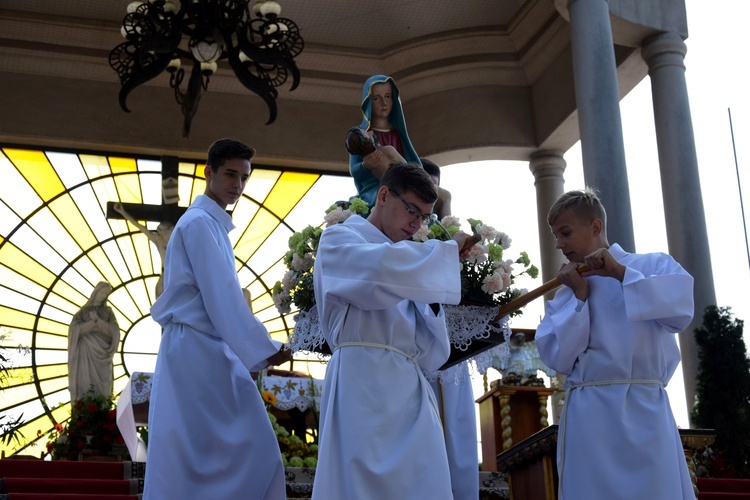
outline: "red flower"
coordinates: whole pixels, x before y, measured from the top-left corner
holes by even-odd
[[[46,444],[46,448],[48,452],[52,452],[53,451],[55,446],[53,442],[49,442]]]
[[[85,448],[87,443],[85,442],[87,441],[80,440],[77,442],[77,446],[79,450]]]
[[[82,420],[78,420],[76,423],[77,428],[78,427],[82,427],[83,426],[83,422]]]
[[[58,423],[54,426],[58,432],[62,432],[63,431],[63,427],[62,424]]]
[[[120,435],[119,434],[116,438],[116,442],[121,445],[124,444],[124,440],[122,436]]]
[[[98,405],[92,402],[93,403],[89,403],[87,407],[88,411],[93,413],[94,412],[98,410]]]

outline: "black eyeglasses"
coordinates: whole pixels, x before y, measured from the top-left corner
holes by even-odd
[[[432,214],[424,214],[418,210],[412,205],[405,200],[399,193],[392,189],[389,190],[404,204],[407,213],[411,216],[420,218],[422,223],[427,224],[433,219]]]

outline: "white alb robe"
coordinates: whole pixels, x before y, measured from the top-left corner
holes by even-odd
[[[352,216],[346,222],[327,228],[321,238],[315,263],[314,284],[322,331],[334,352],[327,367],[321,406],[319,454],[313,496],[317,500],[369,499],[430,500],[452,499],[448,460],[434,394],[421,370],[436,370],[448,359],[450,349],[442,307],[437,317],[428,304],[433,303],[457,304],[460,300],[460,274],[457,245],[453,242],[430,241],[423,243],[408,241],[394,243],[369,222],[358,216]],[[346,345],[350,343],[368,343],[372,346]]]
[[[451,483],[454,500],[475,500],[479,498],[478,455],[476,417],[476,408],[471,377],[469,373],[468,365],[465,361],[458,368],[463,372],[459,377],[451,376],[446,380],[438,379],[431,382],[431,386],[436,395],[441,414],[451,479]]]
[[[558,469],[560,473],[560,500],[670,500],[695,498],[681,442],[665,389],[681,358],[674,333],[683,331],[690,323],[694,314],[693,279],[672,257],[661,253],[629,254],[616,244],[609,249],[613,256],[627,268],[622,282],[606,277],[588,277],[589,293],[586,302],[580,303],[568,287],[561,288],[546,307],[546,314],[537,330],[536,341],[541,359],[550,367],[567,376],[565,387],[569,389],[561,418],[558,439]],[[573,387],[578,384],[604,381],[619,383]]]
[[[267,358],[277,352],[281,344],[270,339],[264,326],[250,311],[243,297],[235,269],[235,258],[227,234],[233,227],[230,216],[209,197],[199,196],[177,223],[169,241],[164,269],[165,290],[151,308],[152,318],[165,328],[158,354],[151,395],[149,417],[149,443],[143,500],[161,500],[194,498],[237,499],[285,499],[285,480],[279,447],[257,387],[249,374],[265,366]]]

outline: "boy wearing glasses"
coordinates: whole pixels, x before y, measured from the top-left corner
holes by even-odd
[[[414,242],[409,239],[430,215],[437,197],[437,190],[429,175],[417,164],[404,163],[390,167],[382,177],[371,213],[366,220],[354,215],[344,223],[329,227],[322,235],[316,259],[314,285],[322,331],[333,352],[327,371],[321,407],[319,458],[313,493],[313,499],[355,498],[360,499],[452,499],[450,476],[443,433],[433,391],[422,374],[422,370],[436,370],[447,360],[450,349],[441,303],[456,304],[460,301],[460,260],[469,250],[459,252],[470,235],[460,232],[449,241]]]

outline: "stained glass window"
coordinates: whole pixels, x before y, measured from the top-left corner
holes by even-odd
[[[114,357],[114,395],[118,396],[134,371],[153,371],[161,330],[149,315],[161,269],[161,255],[146,233],[129,221],[107,217],[107,202],[162,205],[162,164],[159,158],[10,148],[0,148],[0,345],[7,360],[1,381],[0,408],[3,424],[22,416],[20,441],[1,445],[7,455],[18,453],[40,456],[46,442],[46,434],[58,423],[63,423],[70,415],[67,356],[68,327],[74,314],[85,304],[97,283],[105,280],[113,287],[108,299],[120,328],[120,346]],[[295,171],[254,165],[245,193],[230,210],[237,228],[231,232],[240,284],[251,292],[254,313],[263,321],[273,338],[284,342],[293,324],[294,313],[279,315],[269,292],[286,270],[281,259],[288,248],[288,237],[309,224],[321,225],[325,209],[338,199],[346,199],[354,189],[351,179],[346,176]],[[179,159],[178,205],[185,208],[205,189],[204,163]],[[138,221],[149,231],[156,231],[159,221]],[[294,360],[305,371],[306,359]]]

